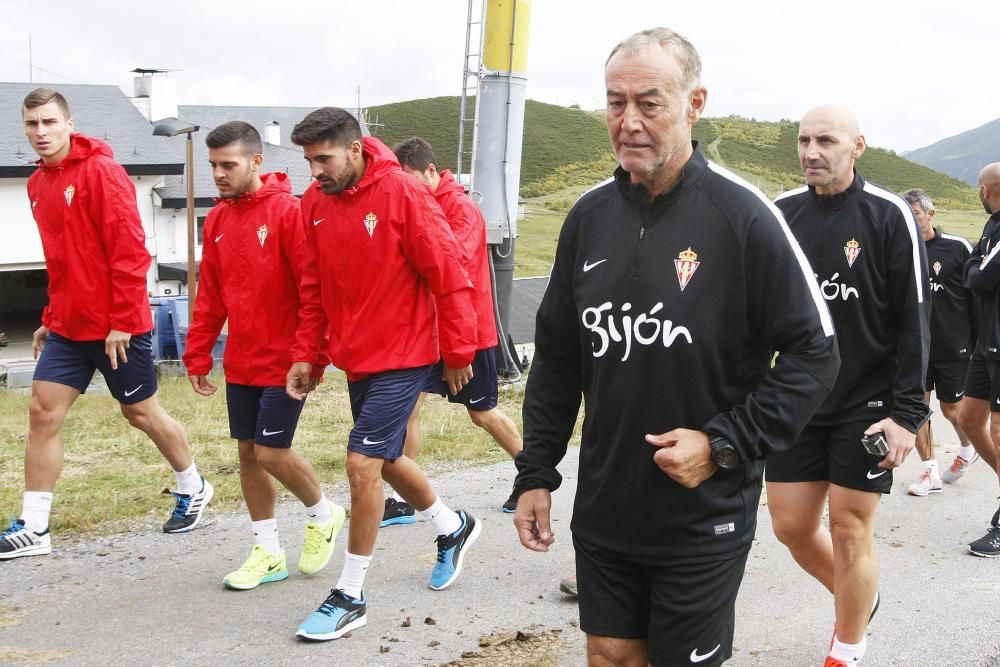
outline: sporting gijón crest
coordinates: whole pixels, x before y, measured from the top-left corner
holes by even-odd
[[[674,260],[675,268],[681,291],[683,291],[689,283],[700,265],[697,253],[692,250],[689,245],[689,248],[679,253],[678,258]]]
[[[373,212],[369,212],[364,219],[364,223],[365,227],[368,232],[370,237],[373,237],[374,232],[378,222],[377,215]]]
[[[268,235],[268,229],[266,223],[258,228],[257,233],[260,245],[263,249],[266,238]]]
[[[861,245],[853,238],[845,244],[844,249],[845,255],[847,259],[849,267],[853,267],[854,264],[861,252]]]

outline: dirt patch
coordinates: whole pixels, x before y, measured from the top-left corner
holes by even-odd
[[[14,606],[0,605],[0,628],[7,628],[16,626],[20,624],[22,618],[26,613],[19,608]]]
[[[0,646],[0,662],[6,663],[10,662],[30,664],[39,664],[68,658],[72,655],[72,651],[68,650],[35,650],[18,647]]]
[[[484,666],[507,667],[558,667],[563,664],[560,657],[570,644],[561,636],[562,631],[557,629],[538,632],[523,630],[485,635],[479,639],[480,650],[464,652],[460,659],[447,663],[442,667],[461,667]]]

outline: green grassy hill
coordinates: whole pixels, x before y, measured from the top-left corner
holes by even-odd
[[[529,100],[526,105],[521,171],[521,195],[527,197],[547,195],[570,188],[596,183],[610,175],[616,163],[610,149],[603,115]],[[765,122],[731,116],[724,118],[704,118],[695,128],[694,134],[710,158],[742,175],[771,196],[803,184],[797,157],[796,140],[797,124],[791,121]],[[384,126],[373,128],[377,136],[390,145],[412,136],[422,136],[432,144],[442,167],[455,168],[459,106],[459,97],[437,97],[369,108],[369,120],[377,120]],[[976,210],[980,205],[974,189],[956,179],[905,159],[890,151],[870,146],[859,161],[858,168],[868,179],[898,192],[914,187],[925,188],[941,209]],[[471,122],[465,145],[471,147]]]

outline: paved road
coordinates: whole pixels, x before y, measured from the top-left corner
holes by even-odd
[[[245,515],[209,513],[205,526],[187,535],[168,536],[149,529],[70,545],[57,539],[54,555],[0,563],[0,664],[18,664],[53,658],[54,664],[235,665],[289,665],[315,662],[357,665],[485,664],[492,665],[583,665],[585,660],[575,604],[557,591],[558,581],[574,567],[568,526],[578,450],[572,449],[563,466],[567,484],[555,496],[556,547],[544,556],[519,548],[509,517],[496,511],[508,492],[514,471],[510,463],[435,473],[434,486],[453,507],[465,507],[483,520],[484,530],[458,582],[446,591],[434,592],[425,587],[435,553],[432,531],[425,522],[382,530],[366,589],[369,600],[368,625],[346,638],[323,644],[303,644],[292,636],[299,621],[320,603],[339,572],[345,535],[338,538],[338,553],[326,570],[309,578],[293,572],[288,580],[246,592],[224,591],[219,581],[246,556],[248,528]],[[1000,561],[970,556],[964,543],[982,534],[996,505],[997,478],[981,463],[942,494],[921,498],[906,497],[905,488],[919,470],[911,459],[882,505],[877,530],[884,602],[870,629],[868,666],[1000,665]],[[833,621],[832,598],[800,570],[772,535],[766,507],[761,508],[758,534],[740,596],[733,666],[820,665]],[[290,504],[280,507],[279,519],[292,570],[301,544],[299,508]],[[345,503],[347,489],[331,487],[332,496]],[[947,445],[939,460],[949,461],[955,448]]]

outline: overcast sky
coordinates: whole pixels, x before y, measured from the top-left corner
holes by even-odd
[[[539,101],[590,108],[603,105],[603,63],[612,47],[631,32],[663,24],[687,36],[702,53],[709,116],[739,115],[763,120],[798,119],[810,106],[827,101],[843,102],[857,111],[868,143],[901,151],[920,147],[1000,117],[998,81],[999,0],[842,0],[838,2],[694,0],[532,0],[528,58],[528,97]],[[176,68],[181,104],[242,104],[296,106],[355,106],[358,85],[363,106],[460,93],[467,13],[467,0],[305,0],[173,1],[160,3],[50,0],[45,3],[3,0],[0,30],[0,81],[28,81],[29,32],[35,82],[118,84],[131,95],[133,67]]]

